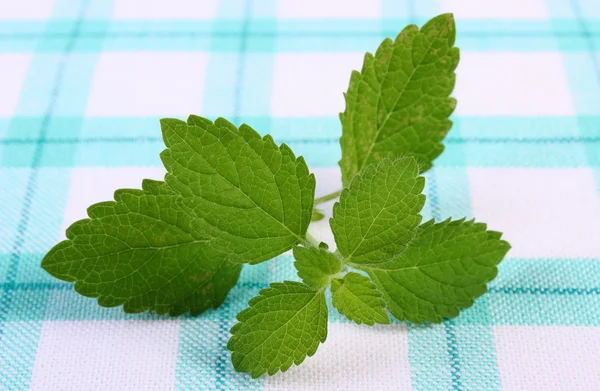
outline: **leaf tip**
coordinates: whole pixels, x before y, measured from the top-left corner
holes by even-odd
[[[439,34],[439,37],[444,37],[448,38],[449,46],[453,46],[455,41],[456,29],[454,15],[451,13],[445,13],[437,16],[425,23],[422,28],[421,31],[427,34]]]

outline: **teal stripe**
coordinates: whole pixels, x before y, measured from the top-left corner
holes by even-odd
[[[460,374],[460,381],[457,385],[460,390],[487,390],[492,391],[501,389],[501,385],[500,374],[498,369],[493,328],[489,325],[477,326],[479,325],[456,325],[452,324],[447,330],[452,330],[451,333],[457,342],[455,347],[456,353],[459,358],[461,363]]]
[[[295,140],[321,140],[334,143],[341,133],[341,125],[337,115],[318,117],[269,117],[271,82],[263,82],[272,72],[272,56],[249,55],[246,60],[245,70],[247,74],[240,89],[240,114],[236,120],[234,113],[235,89],[224,83],[236,74],[236,55],[210,55],[205,84],[206,91],[202,110],[195,113],[214,120],[221,115],[239,126],[242,122],[248,124],[262,134],[272,134],[276,139]],[[490,142],[494,140],[501,142],[522,142],[559,143],[585,141],[594,145],[600,138],[596,131],[600,124],[600,112],[596,115],[582,115],[570,117],[527,116],[517,117],[487,116],[453,116],[454,125],[446,139],[446,143],[456,143],[462,140]],[[160,116],[136,117],[86,117],[74,115],[57,115],[51,118],[48,139],[66,139],[80,134],[81,139],[102,138],[124,139],[134,137],[160,138]],[[0,117],[0,143],[9,140],[36,140],[42,116],[27,113],[9,119]],[[20,123],[17,131],[10,132],[11,121]],[[88,99],[81,99],[84,103],[78,102],[72,107],[83,107]],[[81,127],[80,133],[72,131],[74,126]],[[590,99],[596,98],[589,94]]]
[[[540,294],[521,294],[498,292],[491,291],[488,295],[493,325],[503,325],[552,326],[581,326],[600,327],[600,294]]]
[[[42,322],[6,322],[0,330],[0,362],[2,365],[0,369],[0,388],[11,391],[28,390],[36,357],[37,343],[41,334]],[[0,303],[2,302],[1,297],[3,293],[0,293]]]
[[[450,363],[447,352],[447,341],[443,325],[431,325],[421,326],[412,324],[408,324],[408,334],[409,356],[413,389],[420,391],[446,391],[451,389],[451,370]]]
[[[525,258],[514,258],[510,257],[501,262],[500,273],[490,286],[499,290],[499,294],[503,289],[512,288],[535,290],[544,289],[545,291],[560,290],[567,287],[576,288],[583,291],[587,290],[600,289],[600,253],[598,258],[567,259],[537,258],[533,259]]]
[[[451,372],[451,390],[459,390],[463,389],[462,378],[462,371],[461,358],[459,354],[458,347],[459,343],[455,332],[455,328],[451,320],[444,321],[444,328],[447,346],[447,353],[449,357]]]
[[[490,141],[464,140],[459,143],[447,143],[445,153],[435,162],[437,168],[464,168],[468,167],[487,168],[501,167],[512,168],[526,167],[531,168],[582,168],[599,163],[597,159],[589,162],[586,153],[587,148],[595,148],[599,141],[592,142],[572,140],[554,143],[511,141]],[[47,146],[40,162],[40,167],[53,167],[62,168],[98,166],[112,167],[127,166],[162,166],[158,154],[165,148],[161,138],[143,138],[112,139],[100,138],[84,140],[69,139],[54,142],[46,141]],[[336,139],[323,141],[315,140],[298,140],[277,138],[276,142],[284,142],[291,147],[297,156],[303,156],[310,167],[336,167],[341,156]],[[7,168],[28,168],[35,149],[35,143],[17,141],[2,144],[2,167]],[[525,165],[517,162],[526,161]]]
[[[140,33],[132,34],[124,33],[122,34],[90,34],[80,37],[75,45],[74,52],[82,53],[95,52],[99,43],[104,42],[104,51],[194,51],[220,53],[237,53],[238,35],[215,36],[191,33],[179,34],[175,33],[155,34]],[[388,33],[348,36],[334,36],[318,33],[309,36],[258,35],[250,37],[248,44],[248,51],[256,54],[277,52],[282,53],[323,52],[332,53],[373,51],[384,38],[396,36],[397,30]],[[579,53],[588,51],[587,42],[576,34],[566,33],[562,35],[534,36],[491,33],[483,36],[463,34],[458,38],[458,44],[463,51],[475,51],[536,52],[559,51],[565,53]],[[40,37],[7,37],[3,40],[0,35],[0,52],[30,52],[36,49]],[[58,35],[43,38],[44,45],[37,51],[49,54],[61,51],[64,47],[64,36]],[[267,43],[275,41],[275,46]]]
[[[13,365],[19,365],[19,379],[9,379],[1,384],[16,384],[16,388],[26,388],[30,382],[35,356],[35,351],[40,334],[40,326],[27,330],[27,327],[20,327],[17,334],[13,333],[11,319],[15,310],[24,308],[33,313],[47,309],[45,301],[36,306],[22,302],[26,295],[16,290],[11,290],[15,285],[20,266],[25,259],[25,254],[32,246],[32,238],[40,238],[37,228],[45,226],[40,221],[39,207],[48,206],[43,204],[51,198],[43,198],[40,203],[40,186],[44,186],[44,178],[37,169],[45,164],[43,160],[46,134],[48,129],[49,120],[57,107],[57,103],[63,82],[65,81],[66,65],[72,50],[88,3],[83,1],[78,7],[78,17],[71,29],[70,36],[65,42],[59,61],[52,70],[52,77],[48,78],[49,93],[44,101],[43,109],[40,113],[44,118],[40,124],[37,143],[32,151],[25,192],[21,205],[18,223],[15,229],[16,235],[13,241],[5,277],[3,283],[0,312],[0,352],[7,350],[17,357],[7,357],[5,352],[2,357],[3,361],[8,360],[8,376]],[[17,114],[23,114],[30,103],[39,97],[33,79],[37,72],[44,69],[40,56],[33,56],[25,86],[30,85],[29,89],[23,88]],[[22,332],[28,332],[28,338],[23,342]],[[38,49],[45,45],[44,41],[40,41]],[[53,211],[61,210],[55,204]],[[9,134],[19,130],[11,128]],[[60,199],[66,199],[65,194],[61,194]],[[53,26],[51,20],[47,26]],[[3,159],[8,158],[3,152]],[[25,356],[18,357],[25,352]],[[44,234],[41,238],[48,237]]]
[[[420,25],[436,12],[427,12],[413,19],[408,14],[408,5],[387,4],[387,9],[393,8],[398,17],[385,17],[376,19],[362,18],[328,19],[289,19],[283,20],[259,15],[253,18],[250,27],[249,34],[267,33],[283,35],[291,33],[295,34],[308,32],[331,33],[338,35],[362,33],[373,34],[397,34],[402,27],[413,22]],[[176,20],[118,20],[99,17],[89,18],[83,31],[83,35],[93,31],[94,23],[110,22],[111,27],[107,32],[111,34],[125,32],[144,33],[167,32],[202,33],[211,34],[215,29],[232,34],[239,33],[244,17],[237,6],[234,11],[239,15],[232,17],[222,16],[213,20],[180,19]],[[466,35],[500,33],[520,34],[524,35],[581,34],[582,30],[577,16],[573,14],[568,17],[558,17],[545,20],[525,19],[504,20],[500,19],[457,19],[460,32]],[[28,21],[0,20],[0,38],[7,39],[10,35],[18,39],[25,39],[24,35],[41,35],[45,31],[45,21],[26,20]],[[71,18],[56,18],[52,20],[50,34],[58,34],[70,31],[75,20]],[[586,22],[590,27],[590,34],[594,35],[600,32],[600,16],[585,17]],[[415,8],[422,7],[417,0]],[[254,9],[258,9],[262,6],[258,5]]]
[[[479,319],[472,323],[482,325],[480,333],[475,336],[463,332],[459,325],[461,317],[450,320],[446,319],[443,324],[446,343],[446,351],[450,369],[450,380],[449,388],[454,390],[473,389],[480,389],[493,390],[499,387],[499,376],[493,333],[489,322],[482,323],[481,319],[490,319],[490,309],[484,304],[479,306]],[[432,217],[439,221],[450,217],[457,218],[461,216],[468,217],[472,215],[470,206],[469,185],[466,170],[450,170],[436,167],[427,172],[427,199],[426,203],[430,204]],[[473,384],[481,381],[481,377],[471,375],[485,373],[485,387],[477,387],[481,384]],[[477,346],[478,356],[474,358],[470,351],[470,346]],[[462,201],[457,202],[457,198]]]
[[[453,322],[459,328],[466,326],[516,325],[531,326],[547,326],[551,325],[600,327],[600,288],[565,287],[552,289],[547,288],[493,287],[488,293],[477,300],[474,306],[462,312]],[[84,297],[74,292],[72,284],[53,281],[47,282],[21,282],[12,284],[0,283],[0,296],[5,298],[9,292],[14,296],[10,308],[6,308],[6,322],[55,320],[65,321],[88,320],[155,319],[165,319],[169,318],[146,314],[124,314],[121,308],[107,308],[99,307],[94,299]],[[244,268],[255,274],[256,267],[263,271],[258,277],[257,282],[240,281],[228,297],[229,306],[205,313],[197,320],[201,322],[217,322],[221,317],[232,319],[247,306],[248,300],[256,295],[261,288],[267,287],[267,283],[287,279],[280,274],[273,274],[270,279],[264,273],[265,268],[274,267],[278,261],[274,260],[264,265]],[[332,320],[336,322],[346,322],[345,318],[332,312]],[[24,255],[25,262],[30,262],[31,255]],[[433,326],[424,327],[427,332],[431,331]],[[35,265],[39,265],[39,254]],[[34,276],[25,278],[31,280]]]
[[[177,21],[111,21],[97,19],[87,22],[74,48],[75,53],[97,51],[97,45],[105,40],[104,50],[120,51],[129,50],[149,50],[164,51],[181,50],[237,53],[243,24],[239,18],[214,21],[181,20]],[[384,37],[395,37],[400,29],[410,22],[409,17],[391,19],[293,20],[280,21],[276,19],[253,19],[248,28],[248,51],[252,53],[297,52],[309,52],[372,51]],[[566,52],[589,51],[586,35],[595,40],[600,34],[599,21],[589,19],[584,27],[575,17],[570,19],[555,19],[544,21],[460,20],[457,44],[464,50],[489,51],[537,51],[560,50]],[[0,50],[30,51],[37,46],[31,43],[41,41],[36,50],[49,53],[62,51],[73,23],[71,19],[51,20],[47,32],[34,22],[17,23],[13,22],[0,23]],[[275,40],[276,46],[263,43]]]

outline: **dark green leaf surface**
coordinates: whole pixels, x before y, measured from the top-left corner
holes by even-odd
[[[299,277],[308,285],[312,286],[313,288],[320,289],[328,287],[332,277],[339,273],[342,269],[342,265],[335,255],[330,252],[325,248],[304,247],[296,246],[293,251],[296,260],[294,264]]]
[[[142,190],[121,189],[115,192],[115,201],[99,203],[91,206],[88,210],[89,219],[78,221],[67,229],[67,239],[54,247],[43,259],[42,267],[52,275],[66,281],[75,282],[75,290],[85,296],[98,298],[99,305],[110,307],[123,305],[126,312],[154,311],[160,314],[178,315],[189,311],[194,315],[221,304],[239,277],[241,265],[229,262],[227,255],[209,246],[208,238],[193,229],[193,218],[180,206],[181,200],[162,182],[144,180]]]
[[[301,158],[297,159],[286,145],[277,147],[269,136],[262,138],[245,124],[239,130],[223,119],[213,122],[191,115],[188,123],[171,119],[161,121],[165,142],[168,148],[161,154],[167,170],[166,182],[144,181],[143,190],[117,190],[114,201],[94,205],[88,209],[89,219],[76,222],[67,230],[67,240],[58,244],[44,258],[42,266],[55,277],[75,283],[75,289],[84,296],[96,297],[102,306],[123,306],[126,312],[152,311],[174,315],[190,312],[196,314],[221,304],[238,278],[242,263],[259,263],[288,250],[303,239],[312,214],[315,181]]]
[[[232,256],[237,262],[254,263],[265,261],[288,250],[303,240],[312,215],[315,184],[315,178],[308,170],[303,158],[296,158],[291,150],[284,143],[278,148],[270,136],[260,137],[258,133],[245,124],[238,129],[232,124],[221,118],[213,122],[197,116],[190,116],[188,123],[171,119],[161,120],[163,137],[168,148],[160,154],[168,173],[164,180],[174,191],[182,196],[185,207],[196,217],[194,229],[210,237],[212,246]]]
[[[232,352],[232,363],[237,371],[246,372],[255,378],[265,373],[272,375],[279,371],[285,371],[293,364],[299,365],[308,356],[312,356],[316,351],[319,344],[324,342],[327,336],[327,326],[328,316],[324,293],[302,283],[287,281],[283,283],[273,283],[269,288],[261,290],[260,295],[249,301],[249,307],[236,316],[239,322],[231,330],[232,335],[227,346]]]
[[[436,17],[425,24],[420,31],[416,25],[409,25],[394,40],[388,39],[384,40],[374,55],[367,52],[361,72],[353,71],[346,96],[346,109],[340,116],[342,127],[342,136],[340,140],[343,155],[340,164],[344,186],[348,186],[353,177],[367,166],[383,158],[395,158],[405,155],[413,156],[419,161],[421,173],[430,168],[434,159],[444,150],[441,142],[451,128],[452,123],[448,118],[456,106],[456,101],[449,97],[455,85],[455,69],[459,60],[459,49],[454,47],[455,27],[452,14],[444,14]]]
[[[376,323],[385,324],[389,324],[389,319],[385,309],[386,305],[381,293],[377,289],[374,283],[368,278],[357,273],[350,272],[341,279],[334,279],[332,282],[332,302],[334,307],[349,319],[359,324],[364,323],[368,325],[373,325]]]
[[[459,310],[471,306],[476,298],[483,294],[487,289],[486,284],[497,276],[497,265],[510,249],[510,245],[501,239],[501,233],[486,230],[486,224],[463,220],[453,221],[447,220],[435,225],[432,220],[419,227],[418,234],[405,250],[385,263],[375,266],[369,265],[361,268],[367,271],[383,294],[391,313],[398,319],[420,323],[424,321],[441,322],[443,318],[458,316]]]
[[[420,212],[424,204],[425,196],[421,194],[424,187],[424,179],[418,176],[418,165],[413,157],[405,157],[394,161],[387,159],[369,167],[352,181],[349,187],[342,192],[339,203],[334,204],[333,217],[330,222],[338,250],[345,258],[345,262],[352,264],[366,264],[383,262],[402,249],[414,237],[416,229],[422,218]]]

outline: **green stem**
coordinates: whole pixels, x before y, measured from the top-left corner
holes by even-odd
[[[341,195],[342,191],[343,190],[338,190],[338,191],[319,197],[314,200],[314,205],[317,205],[334,199],[339,197]]]
[[[319,248],[319,244],[321,243],[308,232],[306,232],[305,239],[305,246],[309,247],[310,246],[317,248]]]
[[[344,268],[344,269],[341,271],[346,270],[347,266],[346,265],[346,260],[342,254],[337,250],[334,252],[334,256],[340,261]]]

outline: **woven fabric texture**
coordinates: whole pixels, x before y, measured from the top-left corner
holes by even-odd
[[[600,3],[596,0],[144,0],[0,0],[0,390],[517,390],[600,390]],[[139,188],[142,178],[160,179],[165,174],[158,156],[163,147],[158,120],[162,117],[185,118],[190,112],[211,118],[222,116],[237,124],[245,122],[303,155],[318,181],[318,196],[340,188],[339,119],[351,70],[361,67],[363,55],[410,23],[420,24],[443,11],[455,13],[462,59],[457,71],[455,124],[445,142],[446,150],[427,174],[425,218],[474,217],[503,233],[513,246],[486,294],[458,317],[438,325],[419,326],[397,322],[385,327],[356,326],[331,310],[328,339],[313,358],[283,374],[253,380],[234,371],[225,346],[236,314],[270,281],[297,280],[290,253],[245,270],[223,306],[193,319],[124,314],[120,308],[106,309],[74,292],[72,285],[54,279],[38,267],[44,254],[64,236],[65,227],[86,216],[87,205],[109,199],[117,187]],[[314,235],[333,243],[325,219],[309,228]]]

